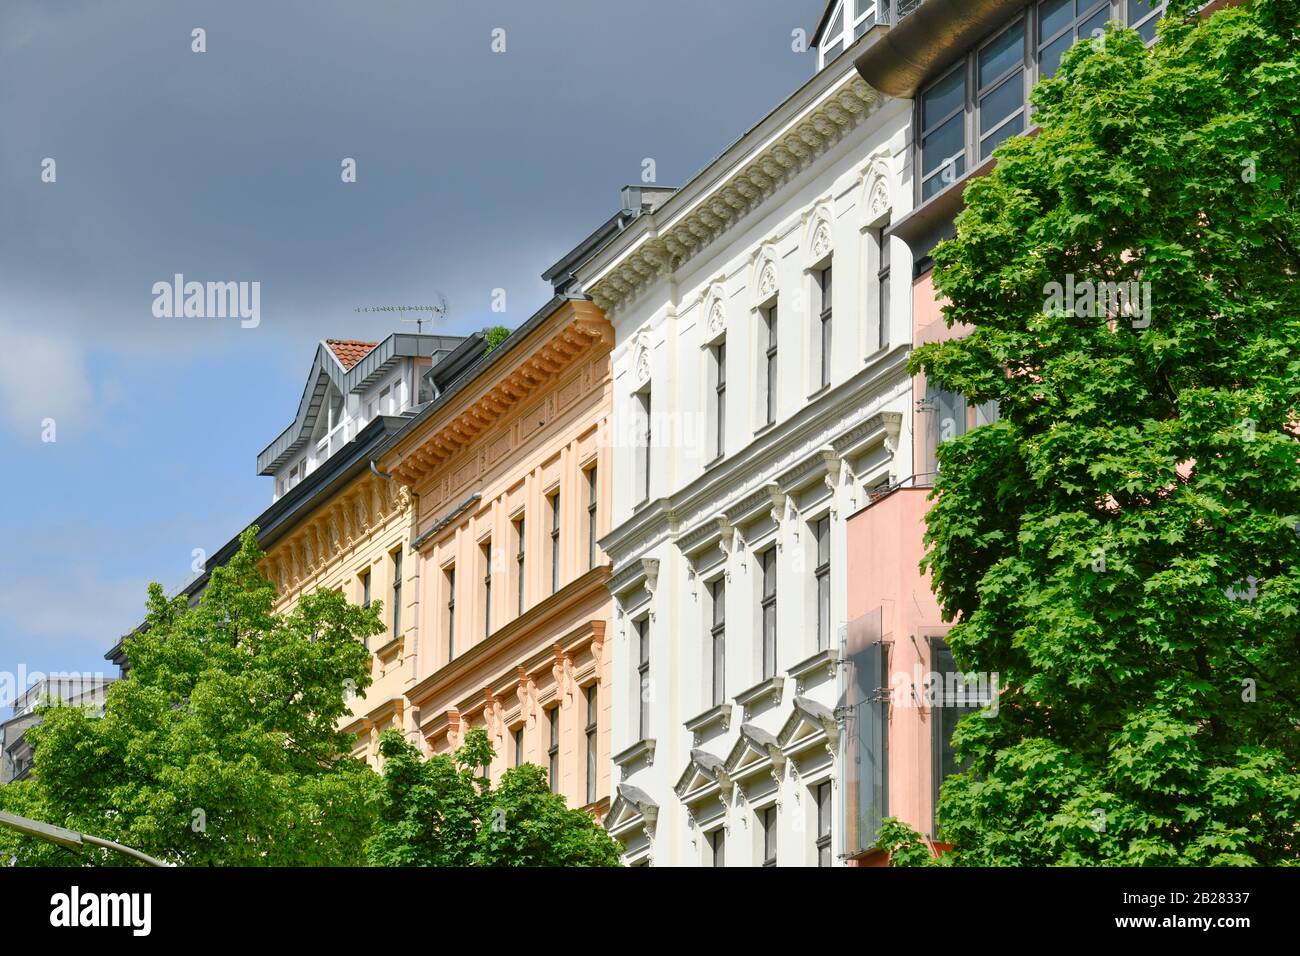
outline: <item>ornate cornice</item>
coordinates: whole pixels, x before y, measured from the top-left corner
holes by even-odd
[[[615,311],[669,272],[675,271],[721,237],[855,129],[882,100],[855,72],[777,129],[731,169],[717,179],[682,212],[668,211],[669,220],[651,222],[649,233],[638,244],[623,253],[589,284],[587,291],[606,312]]]

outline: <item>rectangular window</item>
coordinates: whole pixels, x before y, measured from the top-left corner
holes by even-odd
[[[888,253],[889,239],[883,236],[883,228],[880,244],[880,266],[877,276],[878,304],[878,347],[883,350],[890,345],[890,270]]]
[[[985,45],[977,55],[977,95],[979,139],[979,161],[986,159],[998,144],[1010,136],[1025,129],[1025,78],[1024,21],[1018,20]]]
[[[588,569],[595,568],[597,560],[597,547],[598,529],[597,525],[598,499],[597,467],[593,465],[587,472],[588,498],[587,512],[588,550]]]
[[[638,715],[638,740],[649,740],[650,724],[650,712],[649,699],[651,694],[650,648],[648,615],[636,621],[635,626],[638,638],[638,684],[640,697]]]
[[[598,684],[592,684],[587,687],[585,692],[586,714],[585,739],[586,769],[586,803],[591,804],[597,801],[598,755]]]
[[[967,96],[966,66],[964,60],[933,84],[921,96],[921,201],[931,197],[961,176],[965,170],[966,135],[965,108]]]
[[[763,858],[762,867],[775,867],[777,863],[777,834],[778,818],[776,806],[769,806],[759,811],[759,817],[761,828]]]
[[[1110,0],[1043,0],[1038,5],[1037,35],[1038,57],[1038,74],[1040,79],[1055,75],[1064,53],[1080,39],[1086,39],[1100,34],[1110,16]],[[1139,8],[1150,10],[1141,0],[1129,0],[1129,24],[1133,25],[1135,11]],[[1150,22],[1153,29],[1155,20]]]
[[[981,688],[975,684],[966,684],[956,665],[950,649],[943,639],[932,637],[930,641],[932,655],[931,680],[938,683],[931,691],[935,703],[931,709],[933,802],[936,807],[942,782],[951,775],[965,770],[969,764],[958,760],[952,739],[957,723],[964,715],[989,704],[987,688],[981,698]]]
[[[712,680],[712,692],[711,701],[713,706],[720,706],[725,700],[725,578],[721,577],[710,585],[712,604],[711,650]]]
[[[651,393],[648,388],[637,396],[641,421],[642,446],[639,450],[642,459],[639,463],[640,500],[644,501],[649,499],[651,486],[651,450],[653,446],[651,420]]]
[[[481,544],[481,554],[484,568],[483,587],[484,637],[491,635],[492,605],[492,544],[490,538]]]
[[[762,622],[762,679],[768,679],[776,675],[777,632],[776,581],[776,547],[770,547],[760,556],[762,573],[762,591],[760,605],[760,614]]]
[[[397,639],[401,634],[401,603],[403,570],[402,565],[402,552],[400,548],[391,553],[393,577],[392,590],[392,638]]]
[[[368,568],[361,573],[360,578],[362,594],[362,607],[368,609],[371,605],[372,598],[371,591],[371,570]],[[364,646],[369,648],[370,639],[367,635],[363,641]]]
[[[778,316],[777,307],[774,303],[765,313],[765,325],[766,339],[764,356],[765,366],[765,424],[775,423],[777,404],[778,342]]]
[[[830,781],[817,785],[815,792],[817,819],[817,837],[816,842],[818,867],[830,867],[832,863],[832,786]]]
[[[514,755],[514,766],[519,767],[525,762],[524,755],[524,728],[522,724],[513,731]]]
[[[726,347],[725,340],[713,347],[715,390],[714,412],[715,442],[715,457],[720,458],[725,455],[726,429]]]
[[[522,516],[514,522],[514,532],[517,546],[516,555],[517,609],[517,614],[522,615],[525,605],[526,570],[525,557],[526,538],[525,533],[525,520]]]
[[[822,651],[830,646],[831,623],[830,576],[830,521],[828,516],[818,520],[815,525],[815,534],[817,553],[817,563],[815,569],[817,600],[817,650]]]
[[[547,712],[549,731],[548,760],[548,772],[550,788],[553,792],[559,793],[559,730],[560,708],[557,704]]]
[[[725,867],[725,827],[720,827],[708,833],[707,840],[710,850],[710,865],[716,868]]]
[[[454,657],[455,613],[455,565],[449,565],[445,570],[445,584],[447,592],[447,620],[446,627],[448,658],[449,663]]]
[[[819,286],[821,295],[820,314],[820,387],[829,386],[831,379],[832,336],[832,269],[829,265],[819,273]]]
[[[550,551],[551,593],[555,593],[559,588],[561,563],[560,558],[560,496],[558,491],[549,497],[550,523]]]
[[[1154,40],[1157,22],[1163,14],[1166,4],[1163,0],[1128,0],[1128,9],[1127,24],[1136,30],[1148,44]]]

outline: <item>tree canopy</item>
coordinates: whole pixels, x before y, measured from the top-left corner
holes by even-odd
[[[529,763],[506,770],[495,788],[480,774],[495,753],[483,728],[472,728],[455,754],[437,754],[427,759],[397,731],[389,730],[381,736],[380,751],[383,758],[383,802],[376,830],[367,847],[371,864],[379,866],[619,866],[620,847],[586,811],[568,808],[563,797],[550,791],[544,769]]]
[[[934,278],[948,321],[970,327],[966,337],[917,349],[911,366],[976,404],[997,400],[1001,419],[941,444],[925,562],[952,630],[948,639],[960,670],[999,673],[1003,693],[996,717],[968,716],[954,739],[969,768],[946,781],[938,807],[939,839],[955,844],[946,864],[1283,864],[1300,860],[1300,567],[1300,284],[1300,7],[1291,0],[1255,0],[1197,19],[1190,2],[1175,0],[1151,49],[1133,31],[1113,27],[1100,39],[1080,42],[1034,94],[1036,135],[1014,137],[998,150],[996,169],[968,185],[955,239],[936,247]],[[1145,292],[1147,308],[1060,295],[1063,286],[1102,292],[1105,282]],[[884,836],[904,862],[917,862],[917,840],[891,823]]]
[[[383,632],[379,606],[361,609],[330,589],[304,595],[289,614],[274,613],[275,587],[258,571],[259,550],[254,529],[247,530],[230,562],[214,570],[197,606],[190,608],[183,596],[168,600],[158,584],[150,585],[145,625],[123,643],[131,671],[110,689],[102,718],[68,706],[45,709],[42,724],[28,732],[34,745],[33,778],[0,790],[0,808],[119,842],[181,865],[336,865],[364,863],[363,846],[377,811],[377,777],[364,763],[349,756],[353,739],[337,729],[348,708],[344,694],[363,691],[370,683],[368,652],[362,639]],[[23,864],[68,865],[68,851],[0,829],[0,855]],[[101,864],[122,864],[125,858],[89,849],[85,857]]]

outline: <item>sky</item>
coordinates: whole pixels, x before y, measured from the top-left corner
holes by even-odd
[[[519,325],[549,298],[540,274],[618,209],[620,186],[640,181],[645,158],[653,159],[658,185],[683,184],[812,75],[816,53],[794,53],[791,31],[814,28],[823,0],[550,0],[365,0],[61,0],[6,0],[0,7],[0,572],[0,694],[35,673],[112,671],[102,654],[141,620],[148,581],[174,590],[190,577],[195,548],[214,552],[271,503],[271,478],[256,476],[255,455],[292,420],[319,339],[377,339],[406,326],[357,307],[448,301],[449,313],[435,330],[459,335],[494,324]],[[260,323],[246,328],[235,318],[155,317],[153,285],[178,273],[188,280],[260,283]],[[493,289],[505,289],[506,313],[491,312]],[[343,183],[343,160],[355,160],[356,182]],[[193,50],[201,27],[205,52]]]

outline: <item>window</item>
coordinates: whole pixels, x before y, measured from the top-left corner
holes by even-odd
[[[820,310],[820,386],[824,388],[830,385],[831,377],[832,335],[832,269],[829,265],[819,273],[819,285],[821,301]]]
[[[778,337],[778,307],[774,304],[764,311],[765,341],[765,423],[770,425],[775,422],[777,405]]]
[[[642,501],[648,500],[650,495],[651,481],[651,456],[652,440],[651,417],[651,391],[647,389],[636,396],[640,419],[642,443],[638,450],[641,457],[638,471],[639,489],[639,496]]]
[[[595,568],[597,559],[597,546],[598,530],[597,525],[598,503],[598,477],[597,468],[594,464],[587,472],[588,499],[587,512],[588,562],[588,569]]]
[[[635,621],[638,643],[638,680],[640,700],[638,715],[638,740],[649,740],[650,722],[650,714],[649,699],[651,695],[650,647],[649,636],[649,621],[648,616]]]
[[[716,868],[725,866],[725,827],[719,827],[707,834],[707,842],[710,849],[710,865]]]
[[[1163,14],[1166,5],[1164,0],[1128,0],[1128,9],[1127,24],[1137,30],[1140,35],[1149,43],[1155,38],[1156,23]]]
[[[967,684],[958,669],[950,649],[942,639],[933,636],[930,641],[932,655],[931,678],[938,685],[929,690],[935,700],[931,709],[933,801],[937,804],[941,784],[950,775],[963,771],[969,765],[959,761],[952,743],[952,737],[958,721],[967,713],[990,703],[987,685],[983,689],[977,683]]]
[[[514,767],[522,766],[525,761],[524,756],[524,726],[520,725],[513,732],[514,758]]]
[[[525,605],[526,568],[525,563],[525,518],[521,515],[514,523],[514,530],[517,547],[516,556],[517,610],[517,614],[522,615]]]
[[[925,200],[939,192],[945,186],[955,181],[965,172],[965,140],[966,69],[963,61],[921,94],[921,199]]]
[[[591,804],[597,801],[598,756],[598,684],[591,684],[585,690],[586,715],[585,736],[586,774],[586,803]]]
[[[551,593],[558,591],[560,578],[560,496],[558,490],[548,498],[549,505],[551,526],[550,531],[550,553]]]
[[[762,591],[760,603],[762,626],[762,678],[767,679],[776,675],[776,548],[770,547],[760,555],[762,575]]]
[[[980,49],[977,57],[979,148],[978,160],[982,161],[992,154],[993,149],[1009,136],[1023,131],[1025,127],[1025,49],[1023,20],[1018,20]]]
[[[769,806],[758,811],[761,832],[763,860],[762,858],[762,867],[775,867],[777,863],[777,825],[778,821],[777,810],[775,806]]]
[[[372,598],[371,593],[371,570],[368,568],[361,573],[360,577],[362,596],[362,601],[361,606],[368,609],[371,605]],[[362,640],[365,647],[369,648],[369,635]]]
[[[823,517],[815,522],[815,535],[817,554],[815,573],[817,600],[817,650],[822,651],[830,646],[831,620],[830,579],[830,517]]]
[[[393,577],[392,590],[392,639],[397,639],[401,633],[401,602],[403,570],[402,565],[402,552],[400,547],[391,553]]]
[[[877,20],[877,0],[844,0],[843,4],[836,10],[821,39],[819,46],[819,70],[841,54],[868,30]]]
[[[711,652],[712,679],[711,684],[711,701],[713,706],[720,706],[725,700],[725,579],[721,577],[710,585],[712,603]]]
[[[554,792],[559,792],[559,730],[560,708],[558,704],[547,711],[549,730],[548,761],[549,766],[548,770],[550,789]]]
[[[724,340],[711,348],[714,362],[713,374],[715,385],[714,407],[715,457],[720,459],[725,453],[726,431],[726,345]]]
[[[1040,79],[1054,75],[1058,68],[1064,52],[1080,39],[1085,39],[1100,33],[1110,16],[1110,0],[1044,0],[1038,4],[1037,44]],[[1129,7],[1129,23],[1133,23],[1134,12],[1141,4],[1141,0],[1131,0]]]
[[[879,264],[877,275],[877,294],[878,347],[885,350],[890,344],[890,274],[889,239],[885,234],[887,224],[879,230],[878,248]]]
[[[484,615],[484,637],[490,636],[491,632],[492,602],[492,544],[490,538],[481,544],[481,553],[484,567],[483,588],[484,601],[483,605]]]
[[[455,612],[455,565],[450,565],[445,570],[445,583],[447,594],[447,623],[446,628],[448,656],[448,663],[454,658]]]
[[[817,785],[815,790],[817,821],[816,840],[818,867],[830,867],[832,863],[832,787],[830,781]]]

